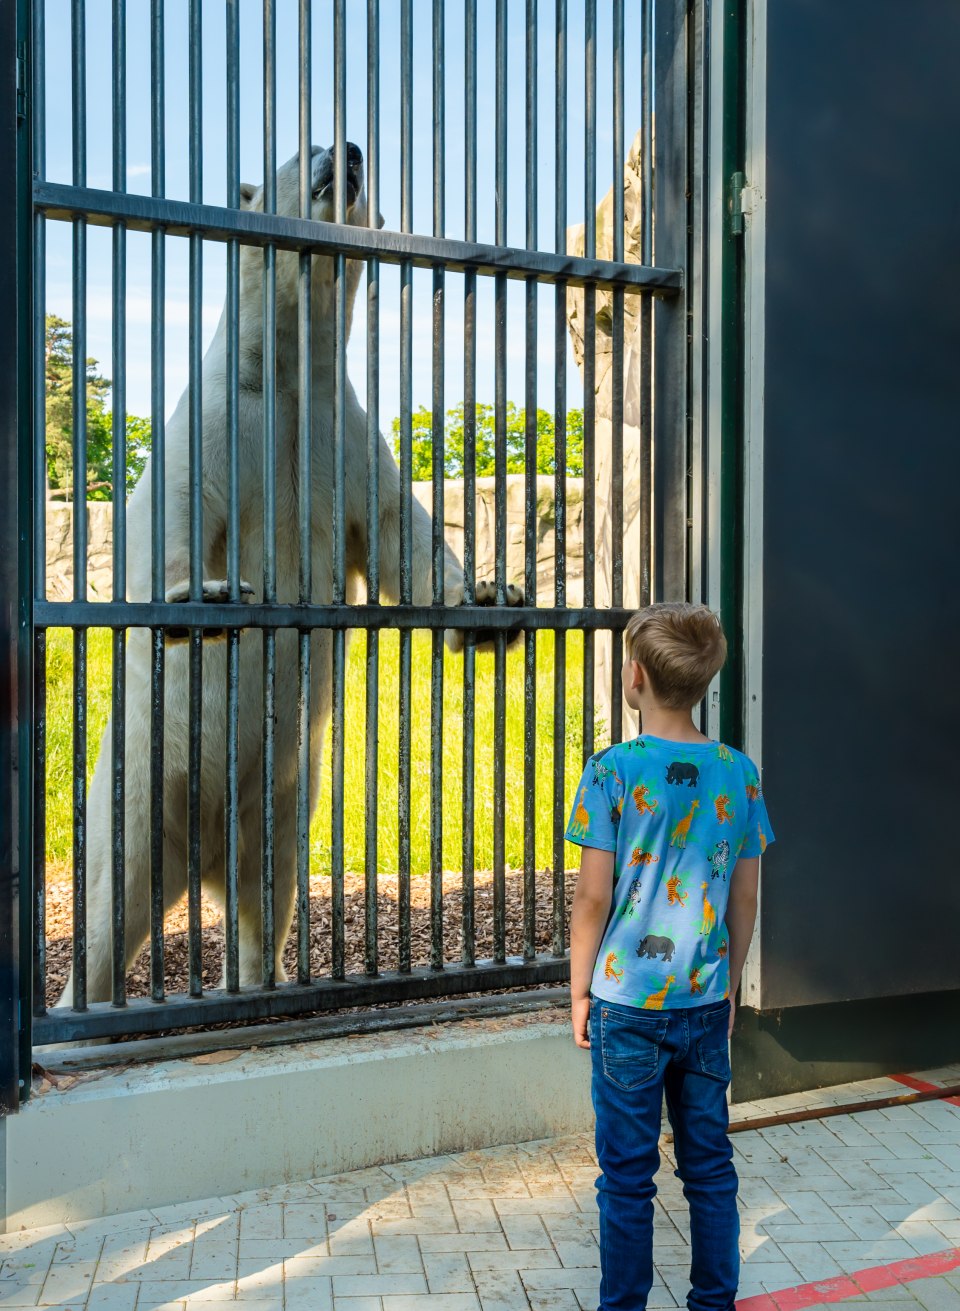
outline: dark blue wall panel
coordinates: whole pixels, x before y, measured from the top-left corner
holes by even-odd
[[[768,32],[763,743],[766,793],[778,840],[764,866],[761,927],[764,1007],[936,991],[960,986],[960,168],[960,5],[950,0],[770,0]]]

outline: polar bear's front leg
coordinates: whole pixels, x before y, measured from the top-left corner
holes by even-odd
[[[379,495],[380,545],[380,581],[382,590],[392,601],[399,598],[400,533],[399,529],[400,487],[399,467],[381,434],[380,446]],[[421,504],[412,497],[412,602],[420,607],[430,605],[433,598],[433,555],[432,520]],[[444,542],[444,572],[443,585],[444,605],[454,607],[461,605],[464,599],[464,578],[462,565],[448,543]],[[496,604],[496,586],[490,581],[478,581],[475,590],[475,604]],[[445,641],[450,650],[456,652],[463,648],[464,630],[450,629],[445,632]],[[522,605],[524,598],[522,590],[512,584],[507,587],[506,601],[509,606]]]

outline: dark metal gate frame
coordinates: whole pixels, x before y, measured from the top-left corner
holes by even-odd
[[[704,0],[656,0],[642,0],[645,145],[652,139],[651,95],[657,107],[654,193],[649,150],[642,155],[655,223],[644,225],[642,265],[623,264],[622,192],[615,188],[614,262],[597,261],[594,214],[587,205],[584,258],[566,255],[566,0],[556,0],[556,254],[536,250],[536,170],[527,167],[527,249],[506,248],[506,0],[496,0],[496,246],[476,245],[476,0],[466,0],[467,195],[465,240],[443,238],[443,77],[434,77],[434,236],[412,233],[412,117],[404,119],[400,233],[276,216],[269,185],[264,214],[239,210],[238,12],[228,0],[228,210],[202,204],[199,170],[199,57],[190,61],[190,202],[163,198],[163,61],[153,64],[154,196],[125,194],[124,81],[114,87],[114,192],[86,187],[83,43],[74,52],[74,179],[69,187],[42,180],[43,6],[19,0],[0,17],[0,81],[8,107],[15,77],[19,118],[0,122],[1,178],[19,180],[0,208],[0,247],[0,284],[17,308],[18,367],[1,382],[3,506],[1,645],[5,764],[0,773],[0,933],[10,936],[0,975],[0,1024],[20,1036],[19,1069],[28,1068],[31,1037],[42,1042],[76,1040],[561,980],[567,976],[564,921],[562,748],[555,748],[553,948],[537,956],[534,948],[533,788],[525,799],[524,956],[505,957],[503,880],[505,649],[510,632],[525,632],[526,776],[532,779],[535,632],[556,632],[555,721],[562,744],[565,632],[585,632],[584,700],[592,708],[592,634],[610,629],[617,645],[624,623],[622,565],[614,565],[612,609],[595,607],[592,552],[585,550],[584,606],[567,609],[563,576],[566,386],[558,369],[556,409],[557,584],[553,607],[537,606],[528,528],[535,496],[534,432],[527,436],[527,604],[505,608],[506,278],[526,282],[526,402],[529,427],[536,409],[536,287],[545,282],[556,287],[556,349],[566,355],[566,287],[585,287],[586,326],[584,473],[589,488],[593,470],[592,358],[597,289],[612,292],[614,388],[614,467],[622,469],[623,300],[626,291],[642,295],[644,356],[650,361],[653,318],[656,347],[641,399],[644,427],[641,600],[686,596],[691,589],[691,454],[696,444],[690,409],[690,335],[699,321],[684,281],[694,243],[691,200],[702,184],[703,99],[694,85],[704,65]],[[368,270],[368,451],[377,450],[378,264],[401,267],[401,604],[378,605],[375,484],[369,479],[368,604],[344,605],[344,532],[335,527],[335,604],[277,604],[271,597],[268,557],[264,604],[241,603],[236,485],[228,534],[229,603],[199,603],[202,560],[191,550],[191,601],[172,607],[164,603],[162,561],[155,568],[153,603],[124,601],[122,502],[118,503],[113,603],[86,600],[83,515],[75,534],[75,600],[49,603],[43,591],[43,430],[31,416],[43,406],[42,371],[29,368],[43,344],[42,281],[34,314],[31,247],[41,279],[44,223],[52,219],[73,223],[75,304],[85,304],[85,225],[114,228],[114,307],[123,306],[126,230],[152,232],[154,293],[163,296],[163,234],[188,235],[191,245],[191,378],[199,366],[199,271],[203,240],[228,246],[228,305],[236,316],[239,245],[263,247],[268,290],[277,249],[299,252],[302,287],[314,253],[334,256],[338,278],[336,376],[345,378],[345,259],[364,259]],[[84,897],[85,713],[83,689],[87,626],[114,627],[114,659],[122,675],[125,629],[142,626],[154,632],[155,682],[162,706],[163,633],[172,625],[190,626],[192,659],[199,661],[203,628],[228,630],[227,885],[227,989],[203,993],[199,979],[199,866],[190,875],[191,996],[163,997],[162,913],[153,915],[153,999],[125,999],[122,954],[115,953],[113,1002],[85,1004],[80,987],[74,1010],[47,1014],[43,997],[43,705],[45,628],[73,626],[78,684],[75,711],[75,896],[81,921]],[[377,962],[375,830],[367,833],[367,975],[344,977],[342,827],[344,634],[348,628],[367,630],[367,782],[375,789],[377,635],[387,626],[401,629],[401,683],[410,692],[410,632],[433,632],[433,715],[439,709],[443,629],[465,631],[464,812],[472,806],[472,701],[475,635],[495,633],[494,961],[478,963],[473,957],[472,828],[464,824],[464,960],[458,967],[443,963],[439,788],[431,792],[433,949],[430,969],[409,967],[409,714],[401,725],[400,842],[400,969],[381,974]],[[306,953],[306,761],[301,758],[297,983],[275,985],[268,956],[271,846],[265,822],[264,987],[240,991],[236,971],[236,692],[240,628],[262,631],[267,671],[278,629],[300,632],[300,716],[305,724],[311,629],[334,632],[333,772],[333,977],[311,981]],[[443,478],[434,479],[434,597],[430,607],[410,604],[411,268],[434,270],[434,468],[442,467],[444,270],[465,272],[465,412],[475,399],[476,277],[493,277],[495,286],[497,531],[495,609],[475,605],[472,514],[465,525],[466,604],[451,611],[442,605]],[[378,208],[379,2],[369,0],[367,188],[373,213]],[[586,196],[596,194],[596,0],[586,0]],[[265,177],[275,171],[275,0],[265,0]],[[614,0],[614,177],[623,166],[624,0]],[[527,147],[536,159],[536,0],[526,0]],[[114,863],[123,888],[123,733],[114,752]],[[334,0],[335,105],[345,104],[345,0]],[[400,58],[405,107],[412,87],[411,0],[403,0]],[[75,484],[84,485],[84,387],[75,378]],[[345,217],[345,115],[335,114],[337,216]],[[309,145],[309,42],[300,41],[301,145]],[[343,505],[343,406],[335,406],[335,507]],[[163,462],[163,370],[154,370],[155,461]],[[114,54],[122,68],[125,0],[113,0]],[[472,505],[473,432],[467,424],[465,505]],[[4,1105],[16,1103],[17,1066],[2,1071]],[[622,475],[614,483],[614,533],[623,526]],[[163,0],[151,0],[154,47],[163,30]],[[123,312],[114,314],[115,358],[123,358]],[[434,0],[434,40],[443,30],[444,0]],[[299,0],[301,33],[310,31],[310,0]],[[309,340],[308,298],[301,291],[301,335]],[[21,896],[19,982],[15,977],[18,890]],[[84,354],[82,308],[74,325],[76,352]],[[115,906],[115,939],[122,949],[122,896]],[[154,363],[163,359],[162,321],[154,332]],[[301,168],[301,213],[309,204],[309,175]],[[162,520],[161,478],[154,479],[155,521]],[[199,451],[196,447],[191,490],[199,505]],[[592,750],[592,713],[585,715],[584,754]],[[266,351],[265,395],[273,385],[275,364]],[[437,778],[440,734],[433,732],[432,777]],[[190,21],[199,35],[200,0],[190,0]],[[123,442],[114,442],[115,475],[122,475]],[[301,416],[309,403],[309,380],[301,377]],[[84,23],[84,0],[73,0],[73,22]],[[587,535],[594,524],[592,490],[585,507]],[[75,962],[83,965],[83,930],[75,936]],[[620,736],[619,697],[614,696],[613,738]],[[123,417],[122,386],[113,408]]]

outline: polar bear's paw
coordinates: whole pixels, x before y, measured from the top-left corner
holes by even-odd
[[[495,582],[491,580],[480,580],[475,585],[475,604],[479,606],[491,606],[497,604],[497,590]],[[506,605],[511,608],[523,605],[525,597],[522,589],[512,584],[506,584]],[[445,636],[446,643],[449,649],[455,652],[462,650],[464,642],[464,630],[448,630]],[[496,630],[481,630],[476,635],[476,646],[481,648],[492,646]],[[508,646],[519,639],[520,633],[519,629],[507,633]],[[463,589],[461,584],[454,604],[463,604]],[[445,603],[452,604],[448,595]]]
[[[203,581],[201,601],[205,603],[226,604],[230,603],[229,582],[225,579]],[[189,602],[190,583],[185,581],[169,587],[165,595],[165,600],[168,604]],[[167,629],[165,635],[165,643],[176,644],[187,640],[190,631],[188,627],[175,626]],[[242,602],[247,602],[254,596],[254,588],[242,578],[238,584]],[[209,628],[203,630],[203,637],[206,641],[221,639],[225,636],[223,628]]]

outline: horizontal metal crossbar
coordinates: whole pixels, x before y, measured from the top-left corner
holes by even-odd
[[[34,206],[49,218],[63,220],[84,219],[93,225],[110,226],[122,221],[128,229],[150,232],[160,229],[177,236],[197,235],[212,241],[240,240],[241,244],[361,258],[377,258],[388,263],[410,263],[414,266],[535,280],[544,283],[622,287],[625,291],[678,292],[682,286],[682,272],[677,270],[432,237],[403,232],[331,223],[44,182],[37,182],[33,190]]]
[[[302,631],[321,628],[334,630],[371,629],[482,630],[507,633],[534,630],[623,631],[633,611],[621,608],[566,608],[515,606],[317,605],[277,604],[88,602],[36,601],[34,605],[34,622],[37,627],[166,628],[236,629],[247,628],[264,630],[291,629]]]
[[[128,1000],[124,1006],[96,1002],[80,1013],[63,1007],[33,1018],[34,1042],[47,1043],[116,1036],[130,1032],[155,1033],[170,1029],[334,1010],[348,1007],[527,986],[537,983],[563,983],[569,978],[569,958],[542,953],[526,964],[521,957],[509,957],[501,965],[485,959],[471,966],[456,965],[439,970],[420,968],[404,972],[384,972],[375,977],[349,975],[341,981],[323,979],[308,985],[282,984],[271,990],[251,989],[233,993],[214,989],[199,997],[173,994],[160,1003],[141,998]]]

